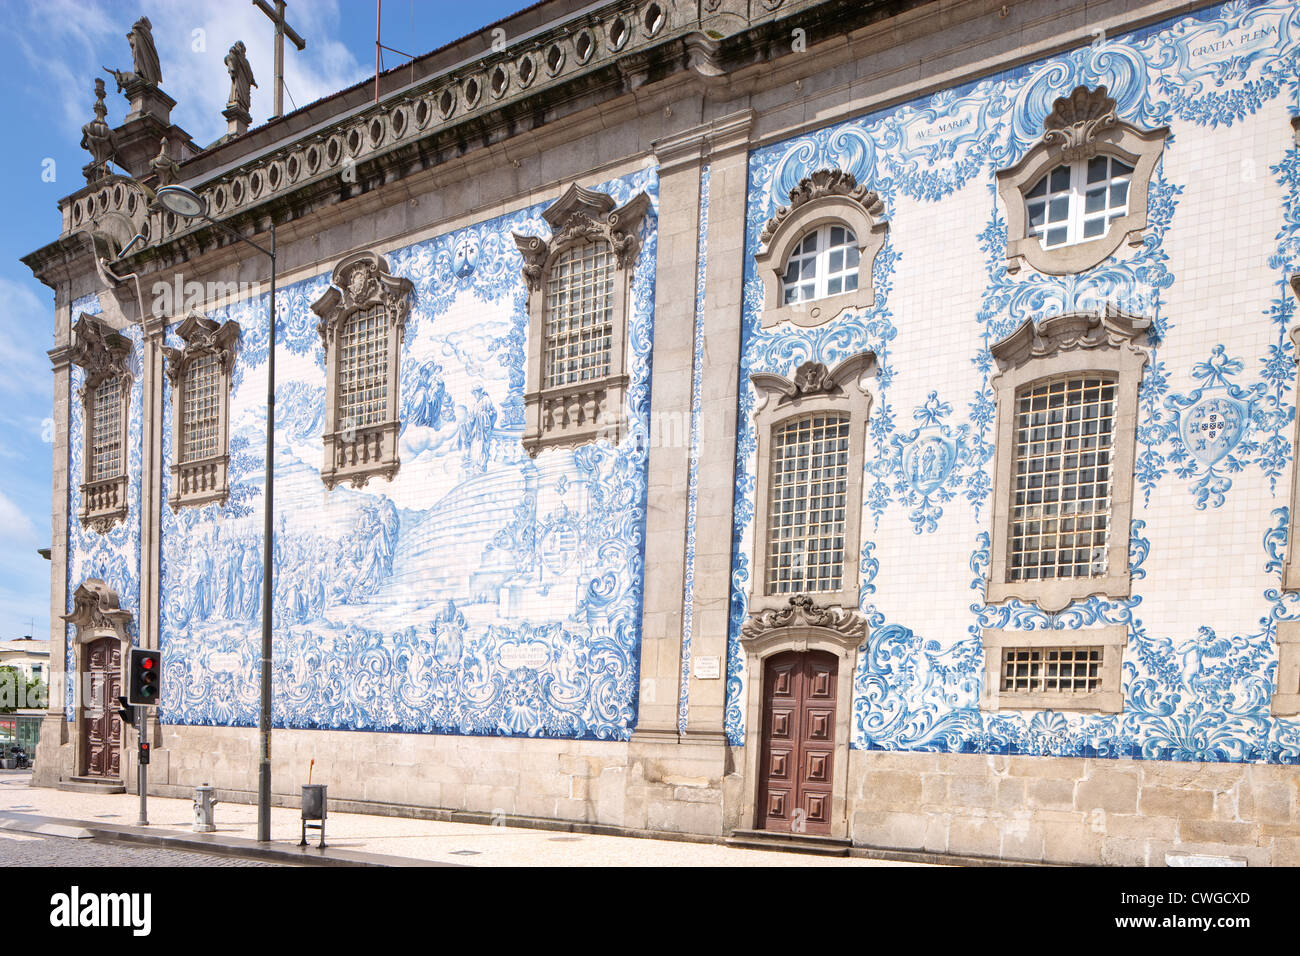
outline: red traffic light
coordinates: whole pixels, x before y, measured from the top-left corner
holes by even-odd
[[[152,670],[155,665],[154,659],[150,657],[145,657],[141,662],[141,666],[146,670]]]

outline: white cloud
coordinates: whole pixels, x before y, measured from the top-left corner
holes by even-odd
[[[0,490],[0,544],[9,547],[36,547],[38,538],[35,526],[30,517],[11,499],[4,492]]]
[[[30,285],[0,277],[0,334],[15,347],[7,355],[4,374],[0,376],[0,398],[18,397],[33,400],[29,403],[48,406],[52,388],[52,372],[46,350],[53,347],[53,301],[43,301]],[[2,412],[11,414],[16,409],[9,404]]]

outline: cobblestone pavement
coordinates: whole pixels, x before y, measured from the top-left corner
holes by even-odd
[[[143,846],[139,847],[102,843],[88,839],[76,839],[28,834],[0,832],[0,867],[191,867],[276,866],[280,864],[261,861],[251,861],[217,855]]]

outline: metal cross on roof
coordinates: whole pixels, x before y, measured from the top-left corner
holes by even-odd
[[[283,115],[283,93],[284,89],[283,70],[284,39],[286,34],[300,52],[305,48],[306,43],[292,27],[288,25],[285,16],[286,0],[273,0],[273,5],[265,0],[252,0],[254,6],[258,7],[275,24],[276,30],[274,54],[274,113],[271,120]]]

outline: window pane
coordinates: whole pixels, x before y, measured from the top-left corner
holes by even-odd
[[[1060,192],[1068,189],[1070,181],[1070,167],[1063,165],[1055,168],[1050,175],[1050,187],[1052,192]]]
[[[218,403],[221,380],[221,370],[217,355],[206,355],[194,360],[185,371],[183,382],[180,462],[192,462],[218,454],[219,407]]]
[[[544,387],[549,388],[606,377],[609,373],[613,315],[613,257],[608,243],[602,240],[571,247],[553,265],[548,283],[544,343]]]
[[[1100,182],[1108,178],[1108,172],[1109,158],[1105,156],[1098,156],[1088,161],[1087,172],[1087,183],[1090,184]]]
[[[123,383],[121,377],[112,377],[101,382],[95,389],[92,409],[90,461],[90,480],[95,481],[115,477],[122,472],[121,404],[124,399]]]
[[[340,429],[358,428],[384,421],[386,414],[388,369],[386,312],[383,306],[376,306],[355,313],[344,321],[339,337],[337,371],[338,378],[336,427]]]
[[[1106,544],[1110,507],[1109,468],[1114,420],[1115,385],[1113,379],[1079,376],[1034,384],[1017,394],[1012,499],[1008,553],[1008,581],[1103,576],[1106,572]]]
[[[809,415],[773,428],[768,503],[768,560],[766,588],[769,594],[832,591],[842,588],[846,529],[849,425],[848,415],[821,413]]]

